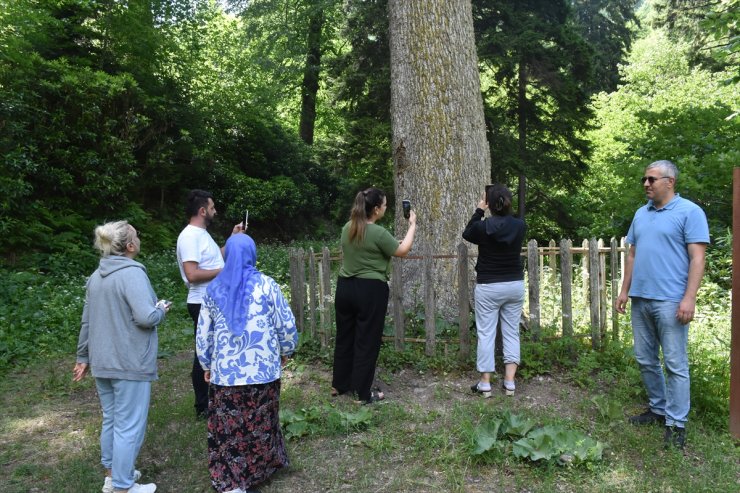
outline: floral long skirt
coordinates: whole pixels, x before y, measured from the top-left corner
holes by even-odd
[[[212,485],[219,492],[226,492],[239,488],[246,489],[265,481],[277,470],[289,464],[279,421],[279,407],[280,379],[267,384],[227,387],[211,385],[211,395],[208,412],[208,461]]]

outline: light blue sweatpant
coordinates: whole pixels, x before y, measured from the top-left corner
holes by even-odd
[[[101,378],[95,378],[103,415],[100,439],[101,449],[101,462],[104,468],[112,470],[112,484],[115,489],[127,489],[133,487],[135,463],[145,436],[151,392],[151,382]]]
[[[494,357],[497,326],[500,318],[501,323],[504,355],[504,363],[520,364],[520,349],[519,326],[524,300],[524,281],[512,281],[499,283],[477,284],[475,288],[475,315],[478,339],[477,352],[477,368],[479,372],[495,372],[495,361]]]

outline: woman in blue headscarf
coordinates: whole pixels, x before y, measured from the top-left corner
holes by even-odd
[[[287,357],[293,353],[297,343],[295,319],[277,283],[256,269],[256,245],[246,233],[230,236],[225,247],[225,267],[208,286],[199,317],[196,341],[197,356],[210,386],[208,414],[208,443],[209,469],[213,488],[220,493],[249,493],[253,485],[264,482],[278,469],[289,465],[279,421],[279,401],[281,368]]]

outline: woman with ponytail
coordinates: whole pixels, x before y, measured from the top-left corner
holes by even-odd
[[[406,257],[412,246],[416,228],[416,215],[414,211],[410,212],[408,231],[401,243],[376,222],[383,218],[387,205],[385,193],[377,188],[367,188],[356,195],[349,221],[342,229],[341,240],[343,259],[336,288],[335,305],[337,331],[335,347],[332,386],[332,396],[351,392],[355,393],[359,403],[372,403],[383,399],[383,394],[377,389],[372,389],[389,297],[388,283],[391,257]]]
[[[520,362],[519,324],[524,300],[524,281],[521,251],[526,231],[526,225],[524,221],[511,215],[512,195],[507,187],[497,184],[486,188],[486,192],[462,234],[464,239],[479,246],[478,257],[476,265],[475,314],[478,340],[477,353],[477,369],[481,373],[480,380],[470,388],[486,397],[491,397],[491,375],[495,370],[494,354],[497,327],[500,320],[503,343],[505,372],[503,386],[506,395],[514,395],[516,370]],[[493,215],[483,220],[487,207]]]

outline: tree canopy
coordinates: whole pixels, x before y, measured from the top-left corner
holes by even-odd
[[[214,191],[221,221],[215,230],[224,232],[249,209],[253,235],[287,240],[332,234],[346,218],[355,191],[372,184],[388,190],[393,207],[394,174],[391,158],[391,75],[387,0],[252,0],[151,0],[136,2],[101,0],[0,0],[0,250],[9,261],[32,254],[87,250],[93,225],[122,217],[142,224],[150,248],[168,247],[185,221],[181,205],[188,189],[198,187]],[[738,81],[737,0],[711,0],[701,3],[676,0],[615,1],[593,0],[473,0],[473,9],[479,66],[493,179],[523,188],[519,201],[534,238],[623,234],[642,193],[634,184],[643,165],[660,158],[674,159],[682,171],[678,191],[704,206],[715,229],[729,226],[729,170],[737,161]]]

